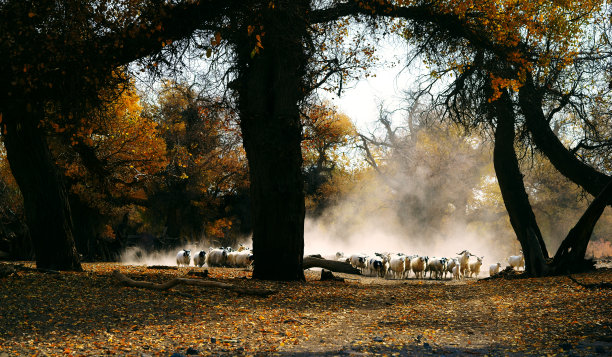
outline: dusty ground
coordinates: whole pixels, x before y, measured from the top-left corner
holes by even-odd
[[[170,356],[174,354],[307,356],[312,355],[498,355],[612,355],[612,288],[583,288],[565,277],[533,279],[449,282],[410,279],[402,281],[365,278],[343,282],[318,281],[319,272],[307,272],[307,283],[262,282],[249,279],[250,272],[234,269],[210,268],[210,279],[242,286],[275,289],[276,293],[266,298],[240,295],[226,290],[191,286],[179,286],[167,291],[154,291],[122,286],[110,274],[116,268],[133,279],[160,282],[186,275],[192,268],[173,270],[157,270],[111,264],[84,264],[85,272],[53,274],[24,271],[0,280],[0,356],[97,356],[101,355]],[[612,282],[612,270],[604,268],[592,273],[574,275],[582,283]]]

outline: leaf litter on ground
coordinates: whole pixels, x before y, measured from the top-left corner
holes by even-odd
[[[33,270],[20,270],[0,280],[0,356],[75,356],[108,355],[169,356],[175,353],[205,355],[442,355],[465,354],[488,355],[612,355],[612,289],[597,287],[599,283],[612,281],[612,269],[600,269],[590,273],[571,275],[582,284],[592,284],[594,288],[585,287],[564,276],[540,278],[451,281],[419,280],[389,280],[363,277],[344,281],[319,281],[320,272],[306,271],[307,282],[275,282],[252,280],[250,270],[209,267],[207,279],[248,288],[271,289],[277,292],[267,297],[241,295],[227,290],[180,285],[169,290],[157,291],[124,286],[113,278],[112,271],[116,269],[132,279],[160,283],[179,277],[193,278],[193,268],[167,269],[163,270],[109,263],[85,263],[83,272],[63,272],[51,275]]]

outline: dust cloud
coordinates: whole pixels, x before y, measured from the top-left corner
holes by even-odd
[[[412,126],[414,133],[394,137],[394,149],[385,151],[379,159],[380,164],[378,168],[360,176],[354,186],[346,192],[320,216],[307,218],[305,225],[305,253],[334,257],[337,251],[347,256],[356,253],[372,254],[376,252],[399,253],[452,258],[465,249],[477,256],[484,257],[482,271],[491,264],[499,262],[505,267],[507,256],[519,254],[520,247],[510,226],[503,205],[493,198],[498,192],[491,163],[491,147],[472,138],[463,137],[448,127],[434,127],[416,124]],[[389,136],[375,138],[370,142],[384,142]]]

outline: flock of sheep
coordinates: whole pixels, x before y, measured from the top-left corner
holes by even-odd
[[[235,250],[229,247],[213,248],[209,248],[208,252],[201,250],[195,255],[193,257],[194,266],[203,267],[205,264],[209,267],[224,267],[247,268],[251,266],[253,262],[253,255],[250,249],[241,245],[237,250]],[[192,258],[190,250],[185,249],[178,252],[176,259],[177,263],[177,266],[190,266]]]
[[[459,280],[468,277],[479,276],[483,258],[464,250],[454,258],[442,258],[414,255],[409,256],[404,254],[376,253],[372,256],[361,254],[354,254],[346,258],[343,253],[336,253],[335,259],[349,263],[354,267],[360,270],[363,275],[376,276],[383,278],[406,279],[413,273],[415,278],[425,278],[429,272],[429,279],[446,279],[448,273],[451,279]],[[248,268],[252,266],[254,259],[252,251],[248,248],[242,245],[236,250],[229,247],[209,248],[208,252],[201,250],[193,256],[193,266]],[[192,259],[191,250],[184,249],[177,253],[176,260],[178,266],[190,266]],[[510,268],[517,269],[524,268],[524,259],[522,251],[520,255],[507,257]],[[492,276],[499,273],[502,264],[498,262],[489,266],[489,275]]]
[[[415,278],[425,278],[428,272],[430,279],[446,279],[447,274],[450,274],[451,279],[459,280],[464,278],[473,276],[478,277],[481,269],[483,257],[479,257],[465,250],[457,254],[456,258],[441,258],[413,255],[409,256],[402,254],[377,253],[373,256],[369,256],[364,254],[354,254],[349,257],[345,257],[343,253],[336,253],[336,259],[342,261],[346,261],[366,275],[384,278],[407,279],[412,271]],[[507,259],[510,267],[517,269],[524,268],[524,258],[522,253],[517,256],[511,256]],[[499,273],[502,263],[498,263],[490,265],[489,270],[490,277]]]

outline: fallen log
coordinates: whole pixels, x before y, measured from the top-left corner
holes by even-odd
[[[307,256],[303,258],[303,263],[302,265],[304,270],[307,269],[316,267],[326,269],[330,271],[335,272],[361,275],[360,271],[356,268],[353,267],[350,263],[339,261],[324,259],[312,256]]]
[[[152,269],[169,270],[178,270],[178,267],[174,266],[156,265],[151,265],[153,266],[148,266],[147,269]]]
[[[115,278],[125,285],[132,287],[136,287],[157,290],[167,290],[181,284],[188,285],[208,287],[219,288],[233,291],[240,294],[266,297],[277,292],[273,290],[254,288],[245,288],[225,283],[210,281],[206,281],[198,279],[180,278],[175,278],[163,283],[155,283],[143,281],[137,281],[130,278],[121,273],[117,270],[114,270],[112,274],[114,278]]]

